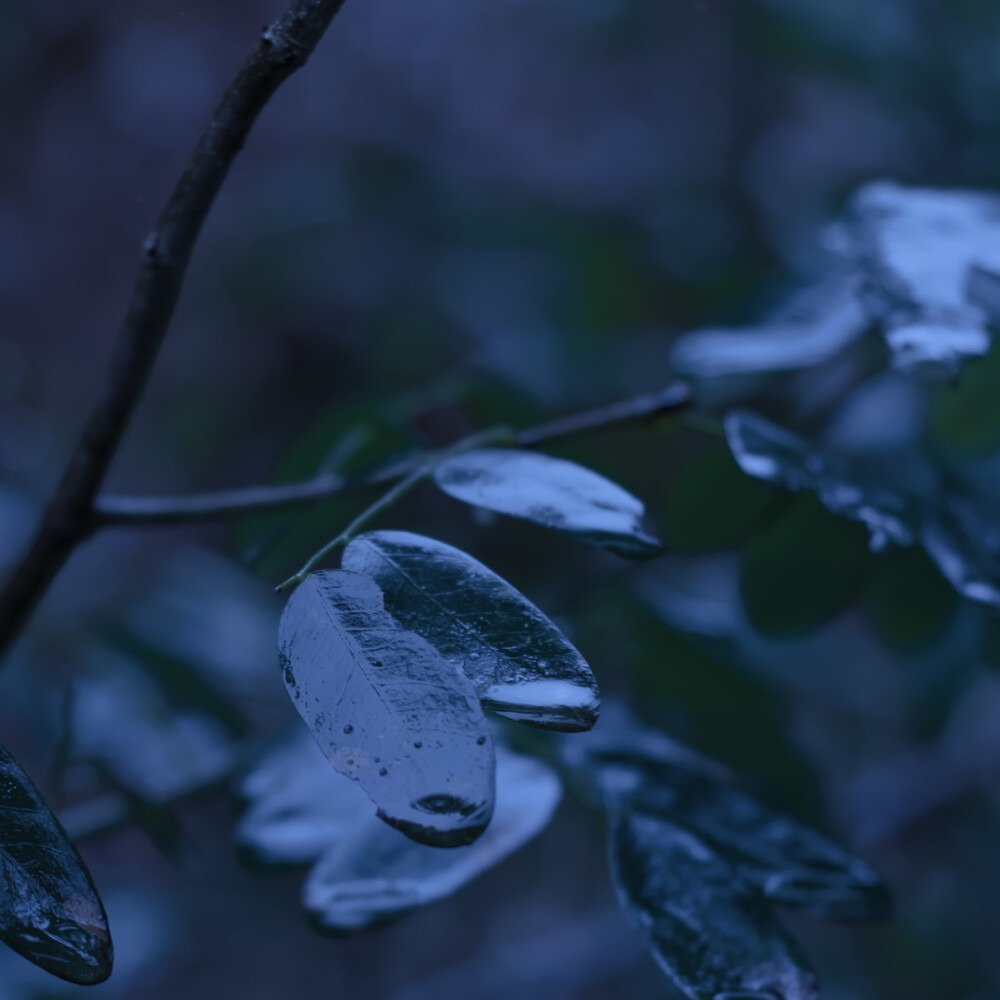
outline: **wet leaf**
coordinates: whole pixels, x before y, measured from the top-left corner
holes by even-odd
[[[358,784],[333,770],[314,739],[304,727],[297,726],[294,734],[264,757],[241,783],[240,792],[247,805],[233,833],[241,856],[257,865],[294,865],[316,860],[332,843],[347,837],[362,823],[377,829],[385,826],[373,816],[370,801]]]
[[[440,464],[434,472],[435,483],[446,493],[469,504],[534,522],[628,557],[650,557],[662,552],[662,544],[642,529],[644,507],[640,501],[620,487],[589,469],[561,459],[525,451],[489,448],[478,450],[454,457]]]
[[[741,875],[734,866],[689,831],[662,818],[638,814],[624,814],[613,822],[610,847],[612,866],[619,897],[635,926],[642,930],[659,965],[685,995],[696,1000],[734,1000],[753,997],[808,1000],[817,996],[817,982],[796,944],[784,931],[761,892]]]
[[[613,764],[609,761],[602,778],[610,807],[661,817],[690,829],[728,859],[771,900],[832,920],[853,921],[882,919],[888,915],[890,904],[887,887],[868,865],[815,830],[778,811],[771,809],[716,777],[683,768],[664,761],[631,761]]]
[[[671,352],[671,365],[677,373],[703,378],[795,370],[820,364],[834,356],[863,334],[869,322],[858,296],[858,278],[853,275],[836,274],[814,287],[800,292],[780,309],[760,324],[738,328],[707,328],[689,332],[676,340]]]
[[[962,498],[951,498],[950,502],[926,516],[921,536],[922,544],[943,575],[959,593],[969,599],[1000,608],[1000,524],[973,503]]]
[[[350,543],[343,553],[343,568],[372,577],[384,592],[386,608],[403,627],[420,635],[469,677],[486,707],[503,716],[548,730],[575,731],[590,729],[596,720],[600,701],[597,683],[587,663],[550,620],[513,587],[465,552],[430,538],[405,532],[383,531],[362,535]]]
[[[837,456],[820,452],[792,433],[749,411],[735,410],[725,416],[726,439],[738,464],[747,475],[779,484],[792,491],[811,490],[830,511],[840,516],[863,523],[869,529],[872,549],[878,551],[891,542],[901,545],[911,545],[914,540],[916,512],[906,499],[879,484],[866,481]]]
[[[488,726],[472,683],[423,639],[399,626],[384,609],[382,592],[371,578],[344,571],[315,573],[300,584],[287,603],[279,627],[279,654],[285,682],[295,705],[333,767],[357,781],[376,804],[381,818],[422,843],[449,847],[471,842],[485,830],[493,810],[494,754]]]
[[[4,887],[0,895],[0,939],[30,961],[62,979],[79,984],[96,984],[108,978],[112,967],[112,947],[105,913],[87,870],[68,837],[24,772],[6,749],[0,746],[0,873]]]
[[[938,376],[953,376],[964,360],[987,353],[991,341],[983,305],[988,296],[983,275],[995,274],[1000,268],[1000,198],[980,192],[907,188],[889,182],[877,182],[863,187],[854,198],[844,232],[846,252],[861,266],[874,287],[869,303],[882,325],[895,367],[909,371],[920,370]]]
[[[443,852],[415,843],[371,819],[358,822],[350,833],[332,842],[330,848],[309,874],[303,890],[303,903],[321,927],[328,930],[353,930],[377,923],[450,895],[521,847],[545,827],[557,806],[561,792],[558,776],[538,760],[499,749],[497,756],[497,802],[494,817],[486,833],[473,844]]]

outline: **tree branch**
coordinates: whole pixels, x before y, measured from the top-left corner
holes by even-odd
[[[95,527],[126,526],[146,526],[225,519],[236,514],[257,513],[308,505],[335,497],[403,479],[425,463],[427,456],[415,456],[385,466],[358,480],[350,481],[335,475],[325,475],[300,483],[260,486],[176,497],[135,497],[113,496],[99,497],[95,503]],[[675,383],[658,392],[635,397],[568,416],[512,434],[511,443],[519,447],[528,448],[598,430],[647,421],[686,407],[691,401],[690,389],[682,383]]]
[[[282,82],[304,64],[345,0],[294,0],[284,14],[263,33],[258,47],[244,63],[218,105],[152,234],[143,243],[138,273],[103,390],[72,453],[30,545],[0,593],[0,652],[14,640],[31,612],[76,545],[89,536],[95,527],[93,500],[113,458],[155,360],[174,311],[193,246],[216,195],[258,115]]]

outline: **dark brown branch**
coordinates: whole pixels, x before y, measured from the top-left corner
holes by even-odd
[[[0,593],[0,652],[14,640],[40,598],[73,550],[95,527],[93,501],[109,467],[150,372],[171,319],[195,241],[219,189],[259,113],[283,81],[304,64],[345,0],[295,0],[281,17],[262,34],[261,40],[221,99],[157,225],[144,242],[137,277],[109,369],[106,385],[86,424],[30,544]]]
[[[257,513],[313,504],[339,495],[393,482],[411,473],[426,459],[416,456],[383,467],[363,478],[352,481],[329,475],[298,483],[254,487],[176,497],[99,497],[95,503],[96,527],[128,525],[140,526],[225,519],[235,514]],[[511,440],[515,446],[528,448],[598,430],[646,421],[681,409],[690,403],[690,390],[683,383],[675,383],[660,392],[635,397],[561,418],[539,426],[513,433]]]

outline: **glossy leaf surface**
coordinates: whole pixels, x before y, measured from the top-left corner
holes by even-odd
[[[405,532],[382,531],[362,535],[350,543],[343,554],[343,568],[374,578],[384,592],[386,608],[403,627],[420,635],[470,678],[485,706],[500,715],[538,727],[564,731],[588,730],[596,721],[600,698],[597,683],[586,661],[544,614],[509,584],[471,556],[440,541]]]
[[[487,448],[456,456],[440,464],[434,472],[435,483],[446,493],[469,504],[524,519],[549,528],[570,534],[585,542],[605,548],[627,557],[650,557],[662,551],[661,543],[642,529],[644,507],[636,497],[593,471],[571,462],[545,455],[516,450]]]
[[[809,1000],[817,996],[817,982],[798,948],[780,925],[759,889],[743,878],[734,866],[691,832],[662,818],[639,814],[624,814],[613,822],[610,849],[613,871],[620,900],[636,927],[643,932],[659,965],[685,995],[696,1000],[734,1000],[753,997],[786,1000]]]
[[[423,846],[372,820],[361,820],[349,834],[336,840],[311,871],[303,889],[303,903],[321,927],[328,930],[352,930],[372,925],[451,894],[522,846],[545,827],[560,799],[560,783],[554,772],[535,759],[499,749],[497,759],[497,806],[489,829],[476,843],[444,852]]]
[[[105,913],[87,870],[68,837],[25,773],[5,748],[0,748],[0,936],[4,942],[23,956],[54,975],[74,983],[93,984],[105,981],[112,971],[112,947]]]
[[[422,843],[448,847],[471,842],[484,831],[492,813],[494,790],[494,753],[489,729],[473,685],[422,638],[401,628],[384,608],[382,592],[371,578],[343,570],[312,574],[292,593],[279,624],[279,656],[288,692],[330,763],[339,771],[356,780],[376,804],[381,818]]]

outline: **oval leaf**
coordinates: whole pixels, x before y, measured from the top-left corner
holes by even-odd
[[[887,887],[869,866],[816,831],[727,785],[657,760],[631,763],[633,777],[627,797],[627,808],[667,819],[691,830],[731,861],[772,900],[805,910],[823,918],[848,921],[882,919],[889,915],[890,901]],[[620,777],[608,783],[611,788],[623,786]]]
[[[561,795],[560,783],[554,772],[535,759],[499,750],[497,760],[497,806],[490,828],[476,843],[444,852],[413,843],[383,825],[362,819],[349,835],[336,841],[311,871],[303,889],[303,904],[323,929],[341,931],[367,927],[448,896],[508,856],[541,831],[549,821]]]
[[[307,730],[298,726],[292,737],[265,756],[241,783],[240,793],[248,804],[233,834],[241,856],[252,863],[264,865],[293,865],[314,861],[335,841],[347,837],[359,822],[370,820],[376,827],[384,827],[371,815],[370,802],[358,784],[335,772]]]
[[[696,1000],[732,1000],[755,997],[785,1000],[813,1000],[817,995],[817,981],[793,940],[787,935],[758,889],[744,879],[732,865],[690,832],[659,817],[625,814],[613,824],[610,851],[619,898],[635,926],[644,932],[657,963],[685,995]]]
[[[384,592],[386,608],[401,625],[423,637],[470,678],[485,706],[500,715],[542,728],[571,732],[590,729],[596,720],[600,701],[597,683],[586,661],[549,619],[512,586],[469,555],[440,541],[405,532],[385,531],[360,535],[345,548],[342,567],[374,578]]]
[[[88,985],[106,981],[112,970],[112,948],[106,916],[87,869],[60,824],[18,764],[4,747],[0,746],[0,910],[0,937],[11,948],[45,970],[69,982]]]
[[[484,831],[492,815],[494,790],[494,753],[488,726],[472,684],[422,638],[400,628],[384,608],[382,592],[371,578],[344,571],[313,573],[296,589],[286,606],[279,625],[279,654],[285,682],[295,705],[333,767],[357,781],[375,803],[380,817],[419,842],[445,847],[469,843]]]
[[[585,542],[605,548],[627,557],[650,557],[662,552],[662,544],[642,529],[643,504],[633,495],[591,470],[571,462],[532,452],[504,449],[481,449],[445,460],[435,469],[434,478],[439,488],[455,498],[475,506],[524,519],[574,536]]]

